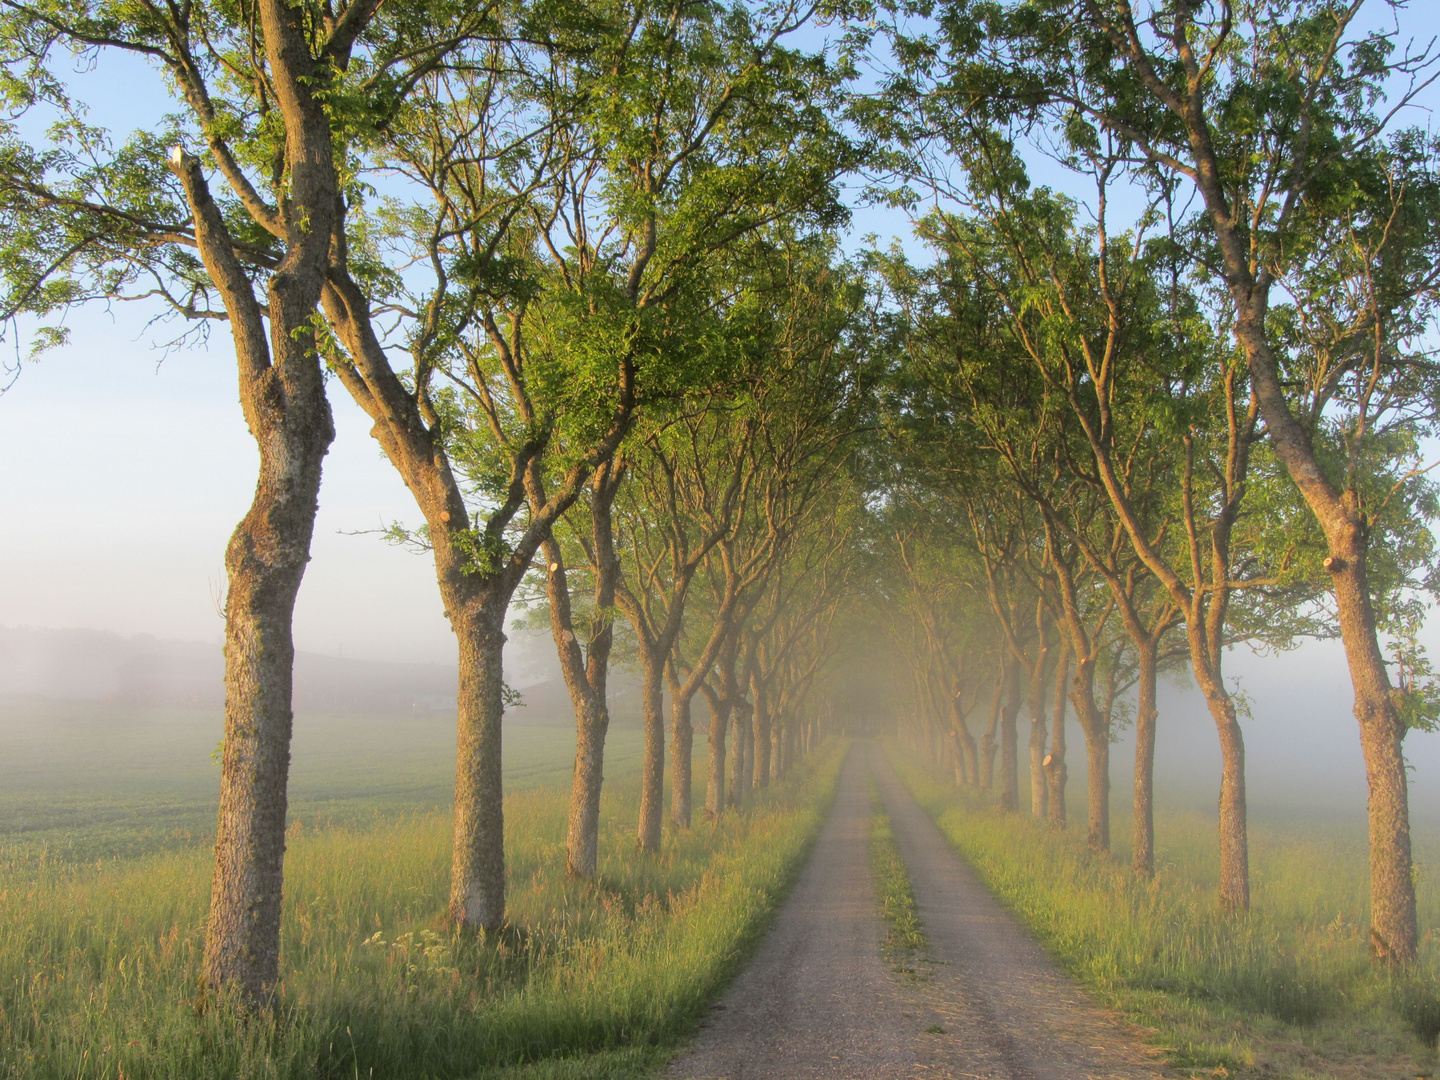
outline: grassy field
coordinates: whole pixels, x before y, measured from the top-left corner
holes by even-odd
[[[210,870],[207,825],[218,777],[195,717],[152,715],[137,726],[118,715],[110,752],[81,740],[63,768],[36,750],[27,766],[6,760],[0,878],[0,1076],[47,1078],[351,1078],[635,1076],[663,1061],[739,963],[790,883],[830,803],[840,758],[834,747],[743,815],[667,836],[659,858],[640,859],[634,849],[639,734],[619,728],[608,759],[599,880],[576,884],[563,875],[563,843],[570,746],[563,728],[516,724],[507,732],[509,930],[484,941],[453,936],[443,923],[449,863],[448,734],[395,727],[412,721],[305,718],[297,733],[294,808],[287,866],[283,978],[276,1016],[243,1024],[195,1005]]]
[[[137,707],[101,702],[0,699],[0,870],[32,863],[70,864],[184,849],[212,840],[220,770],[212,757],[221,737],[222,717],[219,711]],[[307,826],[375,824],[399,813],[448,807],[453,793],[455,726],[452,714],[422,713],[402,716],[300,715],[295,722],[290,790],[291,818]],[[516,792],[567,784],[573,762],[574,728],[566,719],[534,718],[519,710],[507,716],[504,753],[507,791]],[[607,769],[618,778],[637,772],[643,743],[638,724],[615,723],[607,743]]]
[[[1367,961],[1365,924],[1367,867],[1362,824],[1340,822],[1251,825],[1253,911],[1239,918],[1226,917],[1216,903],[1217,860],[1214,824],[1199,814],[1157,812],[1157,879],[1138,884],[1129,873],[1126,836],[1111,857],[1092,856],[1078,827],[1057,835],[1023,815],[1002,815],[977,794],[960,791],[893,745],[888,751],[907,786],[1003,902],[1021,917],[1058,961],[1130,1020],[1151,1031],[1173,1066],[1191,1075],[1284,1078],[1418,1077],[1435,1073],[1435,1040],[1440,1027],[1440,943],[1427,932],[1421,960],[1412,973],[1396,977],[1375,969]],[[1440,888],[1424,868],[1437,866],[1433,846],[1418,847],[1421,927],[1440,925]],[[1115,805],[1117,831],[1124,828],[1125,806]]]

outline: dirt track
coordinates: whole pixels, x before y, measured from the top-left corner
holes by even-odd
[[[667,1076],[697,1080],[751,1080],[755,1078],[983,1078],[987,1080],[1128,1080],[1161,1076],[1153,1060],[1053,964],[1012,918],[1000,908],[895,776],[878,748],[861,744],[853,748],[842,771],[835,807],[793,892],[752,962],[714,1009],[692,1047],[672,1065]],[[867,776],[878,781],[916,897],[932,961],[920,980],[895,974],[879,952],[883,933],[869,867],[868,843],[870,816]]]

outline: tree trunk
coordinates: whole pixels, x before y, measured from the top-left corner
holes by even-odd
[[[753,787],[758,790],[768,787],[771,767],[771,720],[768,697],[764,681],[758,674],[752,676],[751,686],[753,698]]]
[[[1087,837],[1091,848],[1097,851],[1108,851],[1110,847],[1109,794],[1110,731],[1095,702],[1093,685],[1094,665],[1088,658],[1081,657],[1073,683],[1072,698],[1085,736],[1087,755]]]
[[[1358,721],[1368,787],[1371,911],[1370,954],[1378,961],[1406,963],[1414,959],[1419,945],[1409,819],[1407,770],[1403,752],[1404,723],[1395,707],[1390,681],[1376,636],[1376,622],[1367,579],[1367,539],[1361,530],[1341,530],[1331,542],[1331,571],[1340,625],[1355,695],[1354,713]]]
[[[663,669],[666,658],[649,654],[642,647],[642,710],[644,733],[641,800],[637,841],[641,851],[654,854],[660,850],[663,817],[664,751]],[[688,825],[688,797],[686,816]]]
[[[1036,820],[1043,821],[1048,818],[1048,804],[1049,792],[1044,763],[1048,733],[1046,718],[1042,715],[1032,717],[1028,744],[1029,754],[1032,815]]]
[[[737,699],[732,707],[734,749],[728,797],[729,804],[736,809],[742,808],[750,789],[749,781],[753,766],[752,721],[752,709],[744,699]]]
[[[1249,908],[1248,843],[1244,748],[1242,732],[1236,718],[1234,703],[1223,688],[1202,686],[1218,733],[1222,757],[1222,780],[1219,800],[1220,902],[1227,911],[1243,911]]]
[[[1001,791],[999,803],[1001,809],[1008,812],[1018,811],[1018,743],[1017,720],[1022,704],[1023,687],[1021,677],[1021,666],[1013,662],[1009,667],[1008,685],[1006,700],[1002,713],[1001,740]]]
[[[1030,681],[1029,706],[1031,717],[1028,747],[1029,755],[1032,816],[1041,821],[1046,819],[1048,811],[1048,788],[1044,766],[1047,736],[1047,728],[1044,674],[1044,656],[1043,652]]]
[[[708,734],[708,764],[706,807],[706,818],[716,822],[723,814],[727,796],[725,778],[726,752],[726,733],[732,706],[729,700],[713,693],[707,693],[710,715]]]
[[[978,783],[978,768],[976,743],[968,728],[968,724],[958,696],[952,694],[951,707],[951,714],[953,729],[957,744],[957,784],[965,784],[974,785]]]
[[[1371,953],[1378,961],[1407,962],[1415,957],[1417,927],[1414,884],[1410,873],[1411,853],[1405,764],[1402,745],[1403,729],[1380,709],[1373,709],[1372,701],[1363,704],[1357,694],[1357,714],[1365,707],[1373,710],[1360,724],[1369,791],[1369,826],[1371,886]]]
[[[449,908],[450,919],[460,926],[488,931],[498,930],[503,923],[505,906],[505,874],[503,836],[502,723],[502,661],[505,636],[498,624],[503,618],[503,604],[499,616],[451,614],[451,622],[459,640],[458,729],[455,804],[455,828]]]
[[[204,957],[204,979],[212,988],[236,987],[252,1007],[268,999],[278,978],[283,867],[292,722],[293,610],[309,552],[318,499],[322,461],[333,434],[318,367],[305,402],[292,397],[280,430],[256,437],[261,449],[260,477],[250,509],[233,535],[225,555],[229,586],[226,604],[225,687],[225,726],[214,874]]]
[[[608,729],[608,710],[581,703],[577,705],[577,742],[567,826],[567,874],[572,877],[586,879],[595,877],[598,864],[598,836],[605,742]]]
[[[288,774],[292,728],[293,610],[310,552],[323,460],[335,434],[312,324],[323,286],[339,199],[329,118],[311,90],[316,68],[298,12],[271,0],[255,5],[277,101],[288,197],[283,255],[266,282],[268,309],[262,314],[251,280],[236,256],[229,230],[209,191],[198,160],[177,147],[169,159],[191,211],[199,254],[228,314],[232,330],[242,408],[261,458],[252,505],[234,532],[226,550],[225,728],[214,870],[202,969],[205,985],[220,992],[237,991],[244,1006],[256,1007],[268,1000],[278,979]]]
[[[1066,797],[1066,784],[1068,777],[1066,762],[1066,689],[1069,678],[1070,651],[1066,643],[1062,642],[1062,649],[1054,675],[1055,683],[1054,707],[1051,722],[1051,745],[1049,753],[1043,762],[1048,788],[1048,800],[1049,820],[1052,828],[1062,830],[1067,826]]]
[[[1007,669],[1004,660],[997,675],[991,706],[989,725],[980,740],[979,765],[980,769],[979,786],[982,791],[990,791],[993,787],[995,757],[998,746],[995,736],[1000,723],[1007,675]]]
[[[546,583],[552,633],[562,673],[576,718],[576,751],[567,829],[567,873],[574,878],[593,878],[597,869],[599,824],[605,742],[609,720],[607,694],[608,665],[613,639],[613,622],[607,618],[595,628],[583,653],[574,626],[568,580],[561,545],[552,536],[542,543],[547,564]],[[614,464],[607,463],[596,469],[591,509],[596,610],[606,612],[612,608],[618,563],[614,555],[611,508],[619,474]],[[546,502],[537,470],[530,484],[531,513],[539,516]]]
[[[692,778],[693,726],[691,718],[692,698],[676,696],[672,686],[671,712],[672,734],[672,791],[671,822],[677,828],[687,830],[691,828],[692,808]]]
[[[1110,847],[1110,830],[1108,797],[1110,784],[1109,770],[1110,764],[1110,740],[1102,734],[1092,736],[1087,733],[1087,783],[1088,805],[1087,835],[1090,846],[1097,851],[1108,851]]]
[[[1134,833],[1132,847],[1132,868],[1137,877],[1148,881],[1154,873],[1153,769],[1154,763],[1157,709],[1158,642],[1152,639],[1136,641],[1138,656],[1136,736],[1134,790]]]

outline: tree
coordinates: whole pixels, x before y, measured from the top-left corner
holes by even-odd
[[[352,189],[346,163],[359,131],[389,115],[384,91],[439,61],[447,47],[413,31],[417,4],[378,18],[379,3],[360,0],[338,7],[259,0],[245,12],[225,5],[10,4],[0,24],[8,92],[21,111],[50,107],[62,118],[47,149],[30,147],[12,124],[3,133],[0,197],[4,199],[5,313],[45,317],[93,298],[157,301],[189,324],[180,337],[203,336],[207,320],[228,322],[238,365],[242,408],[262,459],[255,494],[226,551],[226,717],[216,861],[204,962],[205,983],[254,1007],[269,998],[277,978],[290,736],[293,608],[309,554],[323,459],[333,436],[314,317],[333,250],[347,241],[340,205]],[[54,64],[66,52],[95,58],[109,52],[128,53],[159,65],[182,109],[115,147],[104,132],[88,125]],[[43,326],[36,335],[39,345],[59,344],[64,332]],[[221,181],[214,190],[203,168],[207,161]]]
[[[671,824],[688,830],[691,823],[692,702],[724,638],[712,633],[689,671],[682,676],[685,665],[678,655],[690,588],[710,554],[748,510],[754,473],[747,468],[752,423],[721,400],[685,412],[650,432],[632,460],[631,496],[620,512],[630,562],[617,585],[617,604],[634,627],[642,670],[642,704],[649,746],[655,725],[663,726],[661,686],[668,683],[671,705],[672,774]],[[658,806],[652,801],[663,788],[663,777],[649,776],[643,792],[639,829],[658,848]],[[663,756],[647,755],[644,767],[663,770]]]
[[[636,408],[640,411],[724,380],[735,350],[723,343],[735,292],[745,289],[745,263],[765,260],[776,220],[797,233],[831,224],[843,216],[831,184],[852,155],[822,109],[838,78],[823,56],[806,55],[783,44],[808,21],[808,9],[794,3],[758,14],[740,5],[727,9],[641,3],[618,8],[605,61],[587,57],[586,68],[602,72],[581,120],[590,153],[567,169],[564,195],[550,203],[547,257],[560,271],[548,280],[561,316],[549,341],[556,354],[632,347],[613,338],[649,328],[636,372]],[[590,649],[583,680],[574,630],[565,623],[565,607],[551,604],[557,647],[567,659],[567,678],[581,731],[570,869],[592,875],[604,735],[603,654]],[[639,846],[652,854],[659,848],[663,795],[664,729],[658,668],[651,665],[645,688],[646,743]],[[613,488],[596,487],[588,502],[597,559],[613,531]],[[597,588],[611,594],[618,562],[595,564]],[[543,503],[537,474],[530,486],[532,510]],[[550,562],[564,574],[556,546]]]

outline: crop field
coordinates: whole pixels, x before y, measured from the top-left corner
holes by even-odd
[[[444,924],[451,837],[448,791],[453,721],[439,717],[297,717],[279,1009],[240,1025],[201,1002],[198,977],[209,884],[218,716],[183,711],[30,704],[7,714],[0,771],[0,1075],[41,1078],[237,1077],[622,1076],[645,1074],[664,1059],[742,958],[792,878],[825,812],[840,757],[833,747],[742,814],[667,836],[658,859],[634,853],[640,732],[619,725],[609,738],[599,873],[593,882],[575,883],[564,876],[564,829],[573,739],[564,725],[517,721],[506,726],[509,928],[488,939],[456,935]]]

